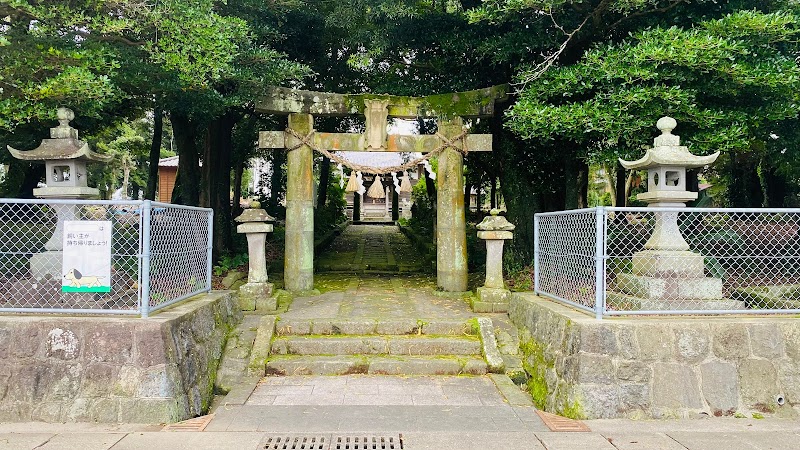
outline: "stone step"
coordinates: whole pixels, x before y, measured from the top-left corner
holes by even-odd
[[[276,335],[280,336],[289,335],[426,335],[455,336],[478,335],[477,324],[466,320],[408,319],[397,319],[393,320],[373,319],[342,320],[337,319],[281,319],[276,326]]]
[[[272,343],[271,354],[276,355],[387,355],[410,356],[433,355],[481,355],[481,341],[475,337],[423,336],[407,335],[409,336],[285,336],[276,338]]]
[[[484,360],[478,357],[458,357],[454,356],[446,357],[439,356],[431,357],[416,356],[412,357],[374,356],[287,356],[272,356],[266,364],[265,374],[285,376],[296,375],[336,375],[359,374],[392,375],[458,375],[462,374],[477,375],[483,375],[487,373],[487,366]]]

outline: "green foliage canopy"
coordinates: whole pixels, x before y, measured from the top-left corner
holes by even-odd
[[[678,120],[682,132],[701,154],[718,150],[747,149],[754,139],[765,140],[776,122],[797,117],[800,92],[800,71],[794,59],[800,22],[800,17],[790,12],[765,13],[753,11],[741,11],[716,20],[703,21],[693,28],[655,28],[637,33],[619,43],[602,45],[585,53],[578,63],[552,70],[524,87],[518,101],[508,113],[508,126],[522,137],[547,141],[556,138],[569,139],[595,151],[594,157],[604,160],[637,156],[650,141],[655,120],[669,114]]]
[[[0,6],[0,129],[10,130],[22,123],[52,118],[57,105],[72,106],[81,117],[96,117],[130,104],[130,98],[169,94],[174,97],[182,92],[206,93],[195,99],[205,103],[204,110],[230,92],[232,80],[249,82],[246,87],[277,82],[303,73],[302,67],[288,61],[264,42],[263,31],[253,32],[245,18],[225,13],[224,3],[217,0],[161,0],[153,3],[134,0],[89,0],[81,2],[10,0]],[[241,97],[235,97],[231,102],[241,102]]]

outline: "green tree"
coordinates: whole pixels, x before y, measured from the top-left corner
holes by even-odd
[[[655,121],[664,114],[678,119],[680,133],[695,153],[706,154],[719,150],[728,153],[727,158],[734,161],[747,154],[758,160],[758,149],[763,149],[777,123],[797,117],[800,83],[800,70],[794,61],[799,18],[790,12],[763,13],[754,11],[742,11],[714,20],[704,21],[691,28],[656,28],[637,33],[619,43],[604,45],[587,52],[576,64],[551,70],[525,87],[518,101],[508,113],[508,126],[523,138],[549,142],[561,139],[585,150],[581,157],[597,162],[614,164],[617,157],[637,158],[652,141]],[[761,201],[756,201],[744,206],[761,206]]]

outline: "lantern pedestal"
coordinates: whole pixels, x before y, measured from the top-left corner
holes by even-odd
[[[505,286],[502,267],[504,241],[512,239],[515,226],[499,215],[499,210],[493,209],[487,217],[477,226],[478,230],[477,237],[486,241],[487,256],[486,263],[486,276],[484,286],[476,289],[476,300],[472,301],[472,308],[474,312],[508,312],[508,307],[512,293]]]
[[[272,311],[277,310],[277,298],[273,296],[273,284],[268,282],[265,247],[267,233],[273,232],[272,218],[262,209],[246,209],[235,221],[242,223],[237,226],[237,233],[245,234],[248,242],[248,253],[249,259],[248,282],[240,287],[238,296],[241,309],[247,311],[259,310]]]

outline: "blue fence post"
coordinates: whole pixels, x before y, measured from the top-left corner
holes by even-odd
[[[214,212],[211,208],[208,211],[208,225],[207,248],[207,263],[206,284],[207,290],[209,293],[212,289],[212,280],[213,236],[213,218]]]
[[[602,319],[605,311],[605,272],[604,274],[605,260],[604,256],[605,242],[605,207],[596,207],[596,225],[595,266],[595,315],[597,320]]]
[[[141,248],[142,253],[141,258],[142,282],[141,288],[140,309],[141,317],[146,319],[149,315],[150,307],[150,278],[151,256],[151,213],[152,205],[150,200],[145,200],[142,205],[142,222],[141,237],[142,241]]]

